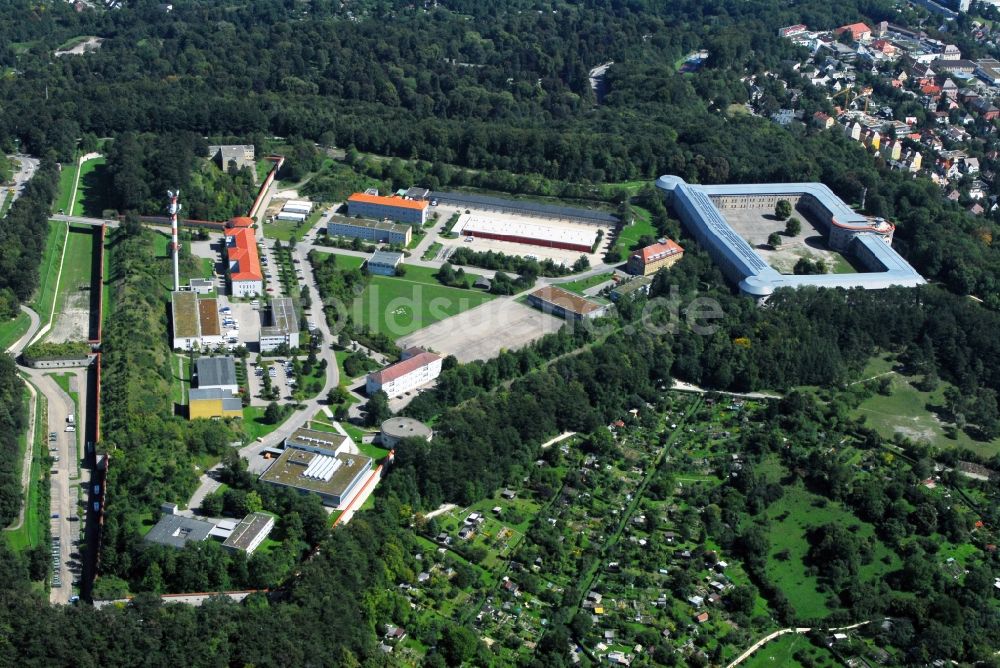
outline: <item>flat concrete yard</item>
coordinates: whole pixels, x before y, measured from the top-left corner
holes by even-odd
[[[773,209],[722,209],[721,212],[732,228],[753,247],[756,253],[773,268],[784,274],[792,274],[795,263],[801,258],[823,261],[827,268],[827,273],[857,273],[850,262],[844,255],[827,247],[824,233],[817,228],[805,212],[796,208],[793,215],[802,222],[800,233],[792,238],[784,234],[785,221],[778,221],[774,216]],[[767,238],[773,232],[778,232],[781,237],[781,245],[773,251],[767,245]]]
[[[513,350],[518,349],[548,333],[557,331],[565,322],[553,316],[519,303],[511,298],[500,298],[473,309],[431,325],[399,339],[397,343],[401,347],[418,346],[428,348],[444,355],[454,355],[460,363],[495,357],[502,349]]]

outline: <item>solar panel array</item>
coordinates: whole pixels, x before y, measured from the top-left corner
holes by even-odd
[[[428,199],[437,200],[441,203],[490,210],[495,210],[527,213],[543,217],[569,219],[576,219],[584,221],[613,225],[618,222],[617,217],[606,212],[573,207],[567,207],[524,201],[506,199],[469,193],[447,192],[432,192]]]
[[[336,471],[343,465],[343,462],[337,458],[324,455],[316,455],[310,462],[306,469],[301,475],[304,477],[328,482]]]

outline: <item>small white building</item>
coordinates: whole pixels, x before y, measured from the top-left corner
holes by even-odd
[[[440,375],[442,362],[442,358],[438,355],[431,353],[419,348],[412,348],[403,352],[403,357],[400,361],[381,370],[368,375],[366,382],[366,391],[370,395],[383,390],[388,396],[396,396],[433,381]]]
[[[374,275],[395,276],[397,268],[401,263],[404,257],[402,253],[378,250],[368,260],[366,266],[368,273]]]

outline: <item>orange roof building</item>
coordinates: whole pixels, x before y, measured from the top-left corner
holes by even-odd
[[[426,219],[426,215],[429,204],[424,200],[412,200],[399,197],[390,197],[360,193],[354,193],[347,199],[349,215],[369,218],[394,220],[401,223],[414,224],[423,224]]]
[[[675,242],[669,239],[665,239],[657,243],[647,246],[632,253],[628,260],[627,267],[628,272],[634,275],[647,276],[654,274],[661,269],[671,267],[683,257],[683,249]]]
[[[851,39],[855,41],[864,41],[870,39],[872,35],[871,28],[861,22],[857,23],[846,25],[836,29],[834,32],[834,36],[839,36],[846,32],[850,33]]]
[[[227,276],[230,286],[231,295],[239,297],[254,296],[263,293],[263,278],[254,231],[249,228],[231,228],[225,230],[225,245],[227,260]]]
[[[242,216],[238,216],[231,219],[226,226],[228,228],[252,228],[255,223],[253,218]]]

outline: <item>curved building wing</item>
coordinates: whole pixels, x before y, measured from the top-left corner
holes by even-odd
[[[743,293],[763,300],[780,287],[799,287],[803,286],[881,289],[893,286],[915,287],[926,282],[891,246],[894,227],[886,220],[869,218],[855,212],[826,186],[820,183],[701,185],[688,184],[680,177],[664,175],[655,184],[663,192],[688,230],[706,249],[725,274]],[[827,242],[831,248],[851,254],[870,271],[862,273],[806,275],[782,274],[767,264],[745,240],[727,222],[719,208],[772,207],[781,198],[809,211],[826,229]]]

